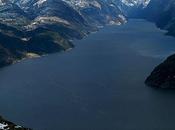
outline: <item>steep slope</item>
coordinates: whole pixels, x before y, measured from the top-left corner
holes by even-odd
[[[16,5],[10,2],[5,2],[7,3],[1,3],[0,6],[0,23],[4,24],[18,28],[20,28],[20,27],[25,25],[25,23],[27,23],[29,21],[25,12],[20,8]]]
[[[117,6],[116,3],[110,0],[106,1],[102,0],[63,0],[79,12],[88,23],[94,26],[103,25],[113,23],[119,24],[125,22],[125,19],[123,19],[121,10],[118,8],[118,4]]]

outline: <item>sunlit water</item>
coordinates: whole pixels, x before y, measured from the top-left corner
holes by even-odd
[[[154,67],[160,63],[169,55],[175,52],[175,38],[164,35],[165,31],[160,30],[152,23],[142,20],[130,20],[126,25],[120,26],[109,26],[96,33],[91,35],[84,39],[79,41],[75,41],[76,47],[71,51],[63,53],[49,55],[41,58],[26,60],[20,63],[1,69],[0,74],[0,113],[6,118],[19,124],[38,130],[175,130],[175,91],[171,90],[166,90],[153,89],[144,85],[144,81]]]

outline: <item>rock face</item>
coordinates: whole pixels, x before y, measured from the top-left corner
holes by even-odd
[[[149,86],[155,87],[166,88],[175,88],[175,55],[171,55],[173,56],[168,57],[165,61],[156,67],[151,74],[146,80],[145,83]]]
[[[22,126],[17,125],[4,119],[1,117],[0,118],[0,130],[30,130],[32,129],[22,127]]]

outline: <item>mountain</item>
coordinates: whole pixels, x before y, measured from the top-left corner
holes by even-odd
[[[86,21],[90,24],[94,26],[97,26],[102,25],[102,26],[106,24],[115,23],[119,24],[125,22],[125,19],[123,19],[121,10],[119,9],[117,4],[115,2],[108,0],[107,1],[101,0],[63,0],[67,3],[80,13]]]
[[[73,39],[80,39],[87,35],[91,32],[96,31],[102,26],[109,24],[121,24],[126,21],[121,11],[118,7],[113,1],[95,0],[4,0],[0,2],[0,42],[0,55],[1,53],[0,67],[11,64],[24,58],[29,58],[39,56],[48,53],[58,52],[64,50],[71,49],[74,45],[70,41]]]

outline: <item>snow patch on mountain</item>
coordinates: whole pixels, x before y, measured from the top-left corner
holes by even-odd
[[[40,16],[36,18],[31,22],[32,23],[28,25],[23,28],[26,29],[28,31],[34,30],[35,29],[39,27],[40,26],[42,26],[52,24],[61,24],[67,26],[71,25],[70,24],[69,22],[65,20],[58,17],[52,16],[48,17]]]
[[[37,5],[38,7],[44,3],[48,1],[46,0],[41,0],[37,1],[34,5],[34,6]]]
[[[0,123],[0,130],[3,130],[7,128],[8,124],[2,123]]]
[[[121,2],[128,6],[132,6],[130,7],[135,6],[141,6],[146,7],[149,3],[151,0],[121,0]]]
[[[101,6],[99,2],[95,0],[90,0],[92,1],[86,0],[61,0],[67,3],[71,6],[75,8],[86,8],[92,5],[93,6],[97,8],[101,9]]]

